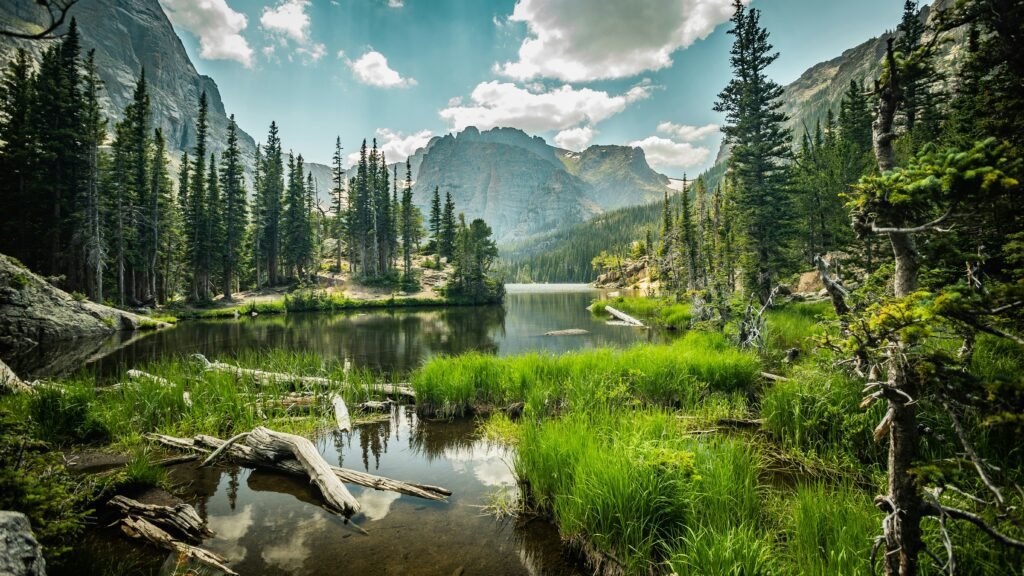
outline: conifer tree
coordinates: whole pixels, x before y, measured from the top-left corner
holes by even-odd
[[[173,196],[173,187],[168,170],[168,161],[165,149],[166,145],[161,128],[155,128],[152,138],[152,156],[150,162],[150,189],[149,194],[152,218],[151,226],[152,242],[154,246],[149,267],[152,272],[149,279],[151,283],[149,290],[156,302],[162,304],[168,300],[174,289],[171,277],[178,256],[179,236],[178,209]]]
[[[196,129],[196,143],[194,149],[194,160],[191,167],[193,172],[187,179],[190,185],[187,196],[188,206],[186,221],[188,267],[191,273],[190,298],[195,301],[206,294],[205,284],[208,276],[208,269],[205,265],[208,254],[205,255],[208,211],[207,204],[206,170],[207,137],[208,129],[207,123],[208,105],[206,94],[204,90],[200,95]]]
[[[247,221],[247,196],[242,175],[242,167],[235,118],[232,114],[229,119],[227,138],[227,147],[223,155],[221,218],[224,230],[222,268],[222,283],[224,298],[230,299],[236,282],[241,272],[240,265],[243,257],[242,243]]]
[[[454,254],[457,229],[457,224],[455,216],[455,207],[450,192],[447,192],[441,220],[440,239],[438,250],[441,257],[451,259]]]
[[[338,135],[335,145],[335,150],[332,160],[332,210],[334,214],[334,219],[332,229],[335,242],[336,257],[338,272],[342,270],[343,245],[345,234],[345,216],[347,209],[344,193],[344,186],[346,182],[340,138]]]
[[[406,165],[406,175],[401,202],[401,230],[403,253],[403,276],[406,281],[411,280],[412,266],[412,255],[414,243],[416,242],[414,212],[412,189],[412,185],[411,164],[407,158]]]
[[[106,121],[101,111],[98,98],[101,83],[96,71],[94,51],[90,50],[83,69],[84,81],[83,94],[85,106],[83,113],[83,142],[86,154],[86,168],[83,192],[85,196],[85,218],[83,223],[83,262],[86,268],[85,275],[86,292],[93,302],[103,303],[103,278],[107,255],[107,249],[103,223],[105,219],[100,194],[100,166],[99,149],[106,135]]]
[[[791,201],[787,186],[786,160],[789,156],[789,134],[783,125],[787,117],[781,110],[782,87],[767,77],[766,68],[778,57],[768,40],[768,32],[760,26],[758,9],[747,9],[739,0],[735,0],[730,34],[735,37],[730,59],[734,76],[719,95],[714,110],[726,113],[727,124],[723,129],[726,141],[733,146],[730,162],[736,185],[737,216],[743,228],[743,257],[744,285],[748,292],[766,302],[779,275],[789,266],[788,247],[792,233],[790,225]]]
[[[202,258],[203,264],[203,283],[201,291],[202,300],[208,300],[212,298],[211,288],[215,285],[215,274],[219,272],[223,257],[224,241],[223,202],[217,158],[211,151],[209,163],[209,172],[207,176],[206,189],[207,194]]]
[[[261,256],[267,270],[267,281],[270,286],[278,283],[281,253],[281,229],[282,207],[284,192],[284,168],[281,143],[276,122],[271,122],[266,143],[264,144],[260,194],[261,202],[261,225],[258,240],[263,252]]]
[[[439,191],[439,187],[435,186],[432,198],[429,218],[430,234],[434,252],[437,253],[439,249],[439,243],[442,220],[442,211]]]

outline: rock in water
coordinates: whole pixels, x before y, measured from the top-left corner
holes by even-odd
[[[46,572],[41,546],[35,538],[28,519],[23,513],[11,511],[0,511],[0,576],[45,576]]]
[[[5,357],[13,356],[35,348],[78,338],[104,336],[120,330],[134,330],[153,323],[144,317],[91,302],[77,299],[52,285],[16,260],[0,254],[0,356]]]

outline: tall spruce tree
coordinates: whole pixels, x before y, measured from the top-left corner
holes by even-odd
[[[336,266],[341,273],[344,248],[345,231],[346,225],[345,216],[347,209],[345,195],[345,189],[346,177],[343,165],[342,147],[339,135],[336,139],[334,154],[332,158],[332,210],[334,214],[332,229],[335,242]]]
[[[734,38],[730,60],[734,77],[719,94],[714,110],[726,113],[725,139],[732,147],[730,170],[734,176],[738,219],[743,231],[743,256],[744,286],[748,292],[766,302],[779,275],[790,265],[788,250],[792,235],[791,216],[791,200],[787,184],[787,160],[790,156],[790,136],[784,125],[787,116],[781,111],[783,88],[767,76],[766,69],[779,57],[768,40],[769,34],[760,24],[760,12],[756,9],[747,9],[739,0],[735,0],[730,33]]]
[[[198,300],[207,294],[206,284],[209,271],[206,265],[208,255],[205,252],[208,214],[207,199],[207,173],[206,160],[208,127],[207,123],[208,103],[205,91],[200,94],[198,113],[196,121],[196,143],[194,147],[194,160],[191,167],[192,171],[188,179],[190,186],[187,196],[188,208],[186,215],[187,259],[190,272],[190,300]]]
[[[224,231],[223,241],[222,277],[223,298],[230,299],[236,283],[241,272],[240,267],[243,258],[242,241],[245,233],[247,218],[247,196],[243,179],[243,170],[238,142],[237,126],[233,113],[229,119],[227,138],[227,147],[223,155],[221,219]]]
[[[282,207],[284,192],[284,168],[281,143],[276,122],[271,122],[263,152],[262,177],[262,185],[260,194],[262,223],[260,230],[259,242],[263,251],[262,258],[267,270],[267,281],[269,285],[277,285],[279,278],[282,228],[281,230]]]
[[[401,233],[403,252],[403,274],[405,281],[410,281],[412,272],[412,258],[413,248],[416,241],[415,226],[416,228],[412,190],[411,164],[407,158],[406,165],[406,174],[401,201],[400,217],[401,223]]]
[[[455,215],[455,206],[449,190],[446,194],[441,220],[440,239],[438,250],[441,257],[451,259],[454,255],[457,230],[457,223]]]

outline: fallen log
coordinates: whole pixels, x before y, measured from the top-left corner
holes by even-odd
[[[17,374],[2,361],[0,361],[0,393],[12,392],[13,393],[27,392],[32,390],[32,387],[19,378]]]
[[[643,327],[644,325],[641,321],[610,306],[606,306],[605,309],[609,314],[622,321],[627,323],[632,326]]]
[[[765,372],[760,372],[760,376],[766,379],[774,381],[787,381],[790,379],[780,375],[776,375],[771,373]]]
[[[327,388],[336,387],[345,388],[351,386],[348,382],[333,380],[328,378],[313,376],[305,376],[283,373],[269,372],[255,369],[245,368],[217,361],[211,362],[201,354],[194,354],[193,357],[203,364],[206,371],[213,371],[230,373],[239,379],[248,379],[260,385],[271,385],[279,383],[295,383],[307,387],[323,387]],[[408,384],[400,383],[375,383],[368,386],[370,391],[377,391],[383,394],[406,397],[415,400],[415,392]]]
[[[151,523],[163,529],[192,542],[199,542],[205,537],[213,536],[213,532],[208,528],[203,520],[192,506],[186,503],[180,503],[173,507],[149,504],[145,504],[118,494],[108,501],[109,505],[123,512],[126,516],[144,518]]]
[[[391,407],[394,403],[389,400],[383,401],[367,401],[356,405],[357,409],[362,412],[389,412]]]
[[[352,425],[350,416],[347,408],[341,396],[337,394],[332,394],[331,398],[331,402],[334,408],[335,418],[339,431],[344,432],[352,432]]]
[[[583,335],[588,334],[588,331],[584,329],[577,329],[566,329],[560,330],[550,331],[544,334],[544,336],[562,336]]]
[[[129,516],[121,520],[121,527],[123,532],[130,537],[145,540],[164,549],[174,552],[229,575],[237,576],[237,573],[226,566],[226,559],[210,551],[190,545],[175,539],[165,531],[143,518]]]
[[[390,491],[435,501],[443,501],[453,493],[446,488],[424,484],[405,482],[349,469],[331,466],[332,470],[338,479],[344,482],[383,491]],[[223,456],[237,464],[252,468],[260,468],[293,475],[305,475],[305,471],[294,458],[267,459],[266,455],[258,452],[246,444],[235,443],[224,450]],[[210,453],[224,445],[226,441],[210,436],[200,435],[192,439],[175,437],[156,434],[151,434],[146,437],[165,446],[183,450]]]
[[[257,427],[250,432],[245,442],[257,451],[267,451],[272,454],[271,459],[279,458],[282,452],[290,452],[301,465],[309,476],[312,483],[316,485],[330,507],[346,516],[350,516],[360,511],[360,505],[334,473],[331,467],[319,453],[310,440],[301,436],[273,431],[263,427]]]

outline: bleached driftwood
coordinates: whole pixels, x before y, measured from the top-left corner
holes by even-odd
[[[346,432],[352,432],[352,425],[350,416],[347,408],[341,396],[337,394],[332,394],[331,398],[331,402],[334,408],[335,418],[339,431]]]
[[[610,306],[606,306],[605,309],[609,314],[622,321],[627,323],[632,326],[643,327],[644,325],[641,321]]]
[[[17,393],[31,391],[32,387],[19,378],[15,372],[2,361],[0,361],[0,393],[9,392],[13,392]]]
[[[581,335],[588,334],[588,331],[584,329],[566,329],[562,330],[549,331],[543,335],[547,336],[564,336]]]
[[[389,400],[383,401],[367,401],[356,405],[357,409],[362,412],[388,412],[394,403]]]
[[[212,536],[213,532],[208,528],[203,520],[192,506],[186,503],[180,503],[172,507],[142,503],[118,494],[108,501],[109,505],[121,511],[127,516],[142,518],[189,541],[198,542],[204,537]]]
[[[212,552],[175,539],[164,530],[145,519],[140,517],[129,516],[121,520],[121,527],[123,532],[130,537],[145,540],[155,545],[189,558],[227,574],[237,576],[237,573],[226,566],[226,559]]]
[[[318,487],[329,507],[349,517],[360,511],[360,505],[334,473],[330,465],[325,461],[311,441],[304,437],[292,434],[273,431],[263,427],[257,427],[251,431],[246,439],[247,444],[258,451],[268,451],[275,455],[289,451],[301,465],[309,476],[312,483]]]
[[[452,493],[446,488],[424,484],[405,482],[349,469],[331,466],[332,472],[340,481],[378,490],[392,491],[431,500],[443,501]],[[256,451],[249,445],[237,442],[223,450],[223,457],[243,466],[254,468],[268,469],[283,473],[302,476],[306,474],[302,466],[290,454],[266,453]],[[190,439],[156,434],[149,434],[148,438],[165,446],[183,450],[210,453],[224,446],[226,441],[210,436],[200,435]]]
[[[214,371],[230,373],[241,379],[247,379],[261,385],[271,385],[279,383],[295,383],[307,387],[320,387],[324,388],[337,387],[345,388],[351,385],[347,382],[334,380],[328,378],[313,376],[305,376],[283,373],[269,372],[255,369],[245,368],[217,361],[211,362],[201,354],[194,354],[193,357],[203,364],[206,371]],[[406,397],[415,400],[415,393],[411,387],[406,384],[377,383],[368,387],[374,391],[378,391],[383,394]]]

